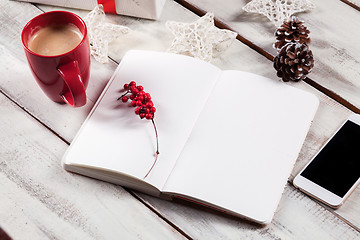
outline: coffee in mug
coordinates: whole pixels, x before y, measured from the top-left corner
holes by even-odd
[[[59,55],[68,52],[76,47],[81,41],[83,37],[80,31],[76,26],[71,24],[65,25],[50,25],[42,28],[33,35],[28,41],[28,46],[30,50],[40,55],[49,56]]]
[[[54,11],[41,14],[30,20],[25,26],[21,35],[23,47],[31,70],[37,82],[46,95],[53,101],[61,103],[66,103],[72,106],[77,107],[85,105],[87,100],[85,91],[88,84],[90,73],[90,47],[87,35],[87,30],[85,22],[78,15],[65,11]]]

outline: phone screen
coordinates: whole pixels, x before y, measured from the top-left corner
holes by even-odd
[[[331,192],[342,198],[344,196],[360,177],[360,126],[348,120],[319,153],[300,175],[321,186]]]

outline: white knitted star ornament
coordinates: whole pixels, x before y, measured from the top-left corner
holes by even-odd
[[[129,32],[129,28],[124,26],[118,25],[113,24],[105,22],[105,14],[102,5],[97,5],[84,19],[87,26],[91,53],[98,62],[104,63],[108,62],[108,44],[115,39],[120,36]]]
[[[214,13],[208,13],[192,23],[183,23],[171,21],[167,21],[166,25],[175,37],[168,51],[170,52],[187,55],[209,62],[214,56],[214,52],[219,53],[231,45],[232,41],[237,37],[237,33],[227,30],[220,29],[214,26]]]
[[[314,9],[315,5],[309,0],[253,0],[243,7],[246,12],[257,13],[265,15],[277,28],[285,21],[289,20],[294,13],[301,12]]]

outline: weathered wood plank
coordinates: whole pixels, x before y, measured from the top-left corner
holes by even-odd
[[[314,121],[313,126],[310,131],[293,172],[292,177],[304,166],[340,125],[351,112],[317,91],[309,88],[306,84],[292,84],[305,90],[314,92],[321,100],[319,111]],[[272,67],[272,63],[261,58],[261,56],[250,50],[238,42],[234,42],[230,49],[223,54],[218,59],[214,59],[213,63],[218,66],[224,69],[235,69],[253,72],[275,79],[276,79],[275,71]],[[358,216],[360,212],[360,205],[356,203],[357,195],[360,194],[359,188],[344,206],[352,206],[352,211],[342,211],[345,207],[338,210],[338,212],[344,219],[348,219],[355,225],[359,226],[360,220]],[[184,13],[179,17],[174,14],[175,10],[169,10],[165,12],[171,14],[163,16],[165,19],[169,19],[177,21],[184,21],[186,18],[188,23],[196,19],[192,14]],[[109,55],[114,59],[120,62],[123,51],[123,45],[112,43]],[[151,46],[161,46],[158,39],[154,39],[147,36],[144,36]],[[134,22],[130,25],[132,29],[142,29],[141,26],[144,23]],[[161,28],[157,27],[153,30],[156,37],[161,32]],[[151,36],[150,26],[145,32]],[[173,210],[173,214],[183,210]],[[183,224],[178,225],[182,230]],[[162,35],[166,41],[168,37]],[[196,234],[194,238],[198,237]],[[169,9],[168,6],[165,10]],[[151,198],[155,201],[158,200]]]
[[[153,238],[160,239],[183,239],[182,235],[165,222],[121,187],[69,173],[63,170],[60,160],[68,145],[23,111],[2,94],[0,94],[0,135],[2,139],[0,143],[0,193],[1,197],[0,212],[0,218],[1,226],[15,239],[120,239],[149,239]]]
[[[315,2],[316,8],[310,12],[295,14],[303,19],[311,32],[310,36],[313,42],[309,45],[313,52],[315,60],[315,66],[313,72],[308,76],[314,81],[329,90],[331,95],[340,99],[339,96],[349,103],[349,106],[354,105],[360,113],[360,96],[358,92],[360,84],[356,79],[359,79],[360,73],[358,66],[360,62],[360,45],[358,44],[359,32],[354,30],[360,28],[360,16],[359,11],[340,1],[336,0],[323,0]],[[241,9],[249,2],[245,1],[230,0],[225,2],[213,0],[179,0],[179,1],[193,6],[202,12],[210,11],[215,13],[216,17],[244,37],[271,54],[276,56],[276,52],[273,48],[275,27],[265,16],[259,14],[247,13]]]
[[[84,108],[78,109],[69,108],[68,106],[56,104],[48,100],[38,87],[32,77],[24,56],[20,41],[20,35],[21,29],[29,19],[42,12],[32,5],[18,2],[0,1],[2,12],[0,15],[1,23],[0,51],[2,56],[0,65],[2,74],[6,77],[1,78],[1,90],[18,102],[30,113],[37,112],[34,116],[52,129],[63,129],[57,132],[70,142],[69,136],[67,133],[71,132],[71,139],[79,128],[104,86],[112,74],[117,65],[112,63],[105,65],[93,62],[91,72],[91,80],[87,93],[89,102]],[[103,223],[97,221],[92,213],[95,210],[88,205],[84,212],[82,218],[92,217],[94,226],[90,226],[95,229],[100,228],[103,235],[97,238],[109,237],[112,233],[115,239],[119,235],[127,236],[130,238],[148,238],[152,235],[158,235],[157,230],[156,221],[160,221],[159,228],[162,233],[159,236],[166,239],[173,238],[181,238],[180,234],[166,224],[140,203],[120,187],[115,187],[109,184],[110,187],[97,187],[97,189],[106,192],[104,200],[101,196],[98,203],[93,203],[95,208],[99,209],[103,208],[104,216],[116,221],[109,225],[103,218]],[[30,223],[34,219],[43,219],[28,229],[30,231],[39,232],[39,224],[44,225],[43,221],[50,221],[53,225],[45,227],[55,227],[58,222],[56,229],[52,229],[54,236],[66,238],[71,232],[66,231],[61,233],[65,227],[61,225],[62,220],[61,216],[57,221],[44,218],[41,214],[46,215],[59,215],[59,212],[51,213],[38,212],[31,212],[30,219],[22,214],[23,210],[17,212],[13,210],[23,201],[34,211],[34,207],[38,206],[38,201],[43,201],[44,206],[41,208],[49,208],[47,201],[50,196],[56,194],[57,185],[46,186],[31,186],[39,182],[33,182],[32,175],[37,175],[37,172],[28,175],[26,168],[16,169],[16,170],[25,172],[25,179],[15,179],[17,184],[14,185],[11,180],[7,180],[9,185],[2,184],[3,196],[7,196],[6,193],[14,195],[6,199],[9,209],[4,204],[4,210],[8,209],[7,213],[12,215],[1,215],[6,219],[15,219],[14,225],[10,224],[11,232],[15,231],[22,225],[17,225],[17,221]],[[57,174],[61,173],[67,175],[60,165],[60,160],[63,153],[67,146],[65,143],[60,144],[62,152],[57,154],[52,160],[57,163]],[[21,145],[15,146],[16,141],[12,142],[14,149],[11,149],[6,157],[2,154],[2,160],[8,160],[12,156],[14,152],[22,152],[17,147],[21,149]],[[52,209],[58,211],[67,211],[68,204],[63,196],[56,200],[64,202],[62,206],[59,202],[59,209]],[[74,228],[74,238],[89,238],[89,235],[81,233],[82,229],[78,229]],[[80,202],[69,210],[75,212],[80,210],[78,205],[86,200],[80,198],[71,200]],[[68,179],[58,175],[58,177],[77,186],[82,186],[77,180]],[[12,168],[7,173],[5,177],[10,179],[15,173],[15,166],[11,164]],[[37,161],[36,155],[32,155],[33,151],[24,157],[27,160]],[[41,143],[45,138],[48,142],[48,136],[37,140],[33,147],[42,147]],[[77,187],[62,186],[74,192],[69,195],[76,195]],[[115,217],[105,215],[112,211],[117,211],[119,215]],[[124,211],[132,209],[132,204],[136,204],[133,213]],[[142,219],[149,218],[151,223],[142,223]],[[1,134],[2,137],[8,138],[14,134]],[[16,172],[18,178],[23,177],[23,173]],[[35,188],[31,194],[27,192],[28,188]],[[121,229],[116,225],[116,222],[120,223],[124,225]],[[130,218],[134,220],[132,223],[128,222],[129,226],[125,226]],[[125,209],[119,209],[118,204],[122,204]],[[23,238],[26,238],[27,231],[23,231]],[[37,191],[38,187],[43,191],[40,195]],[[29,200],[36,195],[39,198],[35,200]],[[78,222],[76,216],[70,221]],[[125,216],[124,222],[117,218]],[[20,126],[25,123],[19,121],[16,123]],[[19,192],[13,193],[14,189],[19,188]],[[43,169],[44,175],[50,172]],[[91,189],[97,186],[90,183]],[[7,113],[2,111],[2,116],[6,116]],[[56,151],[59,146],[55,145],[53,147]],[[69,194],[61,191],[60,195]],[[13,119],[9,118],[7,121],[11,123]],[[89,181],[80,177],[83,182]],[[44,183],[45,178],[38,181]],[[11,200],[19,198],[19,202]],[[22,135],[27,135],[23,129]],[[128,217],[127,213],[131,213],[132,216]],[[28,234],[35,238],[37,235]],[[48,155],[55,154],[49,151]],[[2,203],[6,204],[4,197]],[[107,206],[112,203],[114,207]],[[123,197],[123,201],[117,200]],[[104,205],[99,207],[95,204]],[[147,216],[141,217],[142,213]],[[118,233],[114,234],[116,228]],[[152,229],[145,229],[150,226]],[[16,115],[12,118],[17,119]],[[22,145],[26,145],[29,143],[24,143]],[[99,227],[95,225],[104,225]],[[19,11],[23,14],[19,15]],[[5,147],[4,151],[8,151]],[[7,171],[3,167],[2,170]],[[111,193],[112,189],[115,193]],[[67,223],[63,225],[71,225]],[[122,233],[125,229],[126,233]],[[139,220],[133,219],[142,218]],[[7,127],[7,125],[1,125]]]
[[[233,224],[239,227],[237,231],[228,225],[230,221],[227,217],[221,216],[212,217],[209,214],[197,209],[185,210],[183,205],[169,205],[160,200],[141,194],[139,195],[144,199],[158,211],[192,237],[197,238],[209,238],[216,235],[222,236],[226,235],[230,240],[236,237],[256,239],[268,238],[291,239],[340,239],[355,239],[360,236],[352,230],[344,230],[351,235],[342,237],[343,230],[338,231],[332,231],[327,227],[332,224],[337,228],[340,223],[334,223],[338,220],[333,219],[334,213],[340,215],[340,217],[358,228],[360,222],[359,215],[360,211],[359,198],[360,189],[357,189],[343,207],[336,211],[322,207],[313,200],[300,193],[291,186],[287,186],[278,210],[272,223],[264,228],[257,228],[241,221],[234,220]],[[313,93],[320,99],[320,105],[312,126],[302,149],[290,179],[290,181],[320,148],[351,112],[326,96],[303,83],[297,83],[291,85]],[[224,63],[223,67],[228,64],[231,68],[250,71],[269,77],[274,78],[274,74],[271,67],[272,63],[269,61],[258,59],[262,57],[239,43],[235,42],[229,51],[223,54],[221,58],[228,59],[237,59],[229,63]],[[311,227],[313,225],[317,225],[317,230]],[[347,211],[346,208],[351,208],[351,211]],[[232,233],[225,234],[228,230]],[[164,203],[168,207],[163,207]],[[325,221],[326,218],[331,221]],[[200,232],[196,229],[202,229]],[[242,57],[237,56],[246,56],[246,58]],[[250,227],[251,231],[247,231]]]
[[[5,240],[12,240],[12,239],[0,226],[0,239]]]
[[[196,208],[180,205],[143,195],[140,196],[160,214],[168,219],[187,234],[196,239],[202,239],[207,238],[214,239],[218,238],[237,239],[241,236],[252,239],[267,238],[301,238],[301,230],[305,231],[302,227],[312,225],[318,227],[309,227],[309,232],[307,236],[320,236],[324,238],[335,239],[342,232],[346,232],[345,239],[354,239],[358,237],[358,233],[353,230],[329,211],[288,186],[273,222],[268,226],[263,228],[249,224],[241,220],[218,215]],[[162,17],[159,21],[152,21],[113,15],[108,15],[107,20],[130,27],[133,31],[128,35],[111,43],[109,56],[119,62],[126,50],[135,49],[166,50],[170,45],[173,36],[165,29],[165,20],[171,20],[191,22],[198,17],[171,1],[167,1]],[[321,104],[301,154],[294,172],[298,170],[301,165],[306,163],[321,145],[351,112],[340,105],[303,83],[293,84],[293,85],[315,93],[321,99]],[[234,42],[231,48],[213,62],[223,69],[237,69],[252,72],[276,79],[275,74],[270,61],[238,42]],[[70,111],[67,106],[60,105],[60,108],[48,107],[40,102],[32,103],[24,100],[20,97],[28,86],[33,89],[33,85],[29,84],[25,86],[14,85],[6,89],[7,93],[21,105],[31,109],[30,112],[61,135],[65,136],[64,132],[68,132],[67,138],[70,142],[77,131],[73,129],[69,130],[57,120],[54,116],[62,113],[66,114]],[[82,122],[81,117],[69,115],[69,122]],[[360,206],[355,203],[354,215],[358,215]],[[69,9],[83,16],[88,12]],[[39,7],[44,10],[61,9],[44,6]],[[10,50],[10,58],[19,59]],[[8,65],[9,73],[14,72],[13,66]],[[78,109],[73,112],[81,112],[85,115],[86,110]],[[293,220],[294,216],[301,218],[300,222]],[[94,81],[94,89],[99,88]],[[30,79],[24,73],[23,77]],[[49,105],[49,100],[43,99]],[[6,43],[0,42],[7,47]],[[293,221],[288,223],[289,219]]]
[[[285,190],[278,209],[273,220],[269,225],[263,226],[254,225],[244,221],[210,211],[204,208],[200,209],[196,206],[190,204],[182,203],[167,202],[163,200],[150,197],[146,195],[140,194],[144,199],[169,220],[175,224],[192,237],[196,239],[234,239],[302,239],[306,240],[311,239],[358,239],[360,236],[359,232],[349,227],[346,223],[339,219],[334,217],[332,213],[321,207],[315,202],[288,184]]]
[[[74,131],[77,131],[89,112],[91,108],[114,71],[117,65],[113,63],[105,64],[101,64],[95,61],[92,61],[89,85],[87,91],[88,102],[84,107],[77,109],[55,103],[49,100],[38,86],[30,71],[26,59],[21,43],[21,30],[29,20],[42,12],[34,6],[28,3],[14,1],[0,0],[0,32],[1,32],[0,39],[0,70],[2,74],[0,82],[0,89],[6,92],[12,98],[19,102],[24,103],[22,106],[29,111],[38,113],[37,118],[41,119],[41,121],[52,129],[63,129],[57,132],[68,141],[71,141]],[[51,114],[51,112],[63,112],[63,114]],[[21,14],[18,13],[21,8]]]
[[[360,1],[358,0],[340,0],[343,2],[360,11]]]
[[[110,53],[111,58],[120,61],[127,48],[124,44],[124,42],[132,43],[129,48],[135,47],[143,49],[162,50],[167,49],[166,44],[171,42],[167,32],[157,23],[150,23],[142,20],[134,21],[130,18],[126,18],[110,15],[107,19],[130,27],[132,31],[130,35],[113,42],[110,47]],[[311,130],[307,139],[304,147],[299,158],[298,163],[294,169],[295,173],[309,160],[327,139],[337,128],[350,112],[325,96],[314,91],[321,99],[321,104],[318,115],[314,122],[314,126]],[[214,60],[214,64],[224,69],[235,69],[248,71],[260,74],[272,78],[276,79],[275,74],[270,62],[265,60],[259,55],[248,49],[238,42],[234,42],[230,50],[221,55],[220,58]],[[176,10],[176,6],[166,6],[163,18],[179,21],[186,18],[189,23],[197,18],[194,14],[184,13],[179,16],[175,14]],[[170,211],[162,209],[159,213],[164,214],[176,215],[176,211],[181,213],[182,209],[175,209]],[[199,234],[204,231],[197,232],[192,229],[190,236],[195,238],[199,238]],[[296,86],[311,91],[306,84],[297,84]],[[178,223],[177,226],[181,229],[186,228],[183,223]],[[155,202],[159,200],[146,196],[147,200],[151,199]],[[137,39],[137,45],[133,44],[133,39]],[[162,35],[162,39],[152,37]],[[209,227],[214,225],[208,220]],[[148,203],[154,206],[153,202],[148,201]],[[143,27],[144,23],[147,27]],[[147,48],[150,44],[151,48]],[[330,117],[332,121],[328,121]],[[322,122],[326,122],[325,126]],[[199,227],[194,228],[199,230]]]

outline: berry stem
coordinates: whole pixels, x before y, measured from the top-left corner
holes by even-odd
[[[159,150],[158,137],[157,129],[155,124],[154,119],[151,119],[152,122],[154,127],[156,137],[157,145],[156,155],[160,154],[159,153]]]
[[[125,94],[127,94],[131,91],[129,90],[127,90],[124,94],[120,96],[117,100],[119,100],[123,97],[127,95]]]
[[[151,119],[152,122],[154,127],[156,139],[157,148],[156,150],[155,159],[153,164],[150,169],[147,173],[144,178],[145,179],[151,171],[155,165],[157,161],[159,153],[158,135],[157,130],[155,123],[153,119]]]

